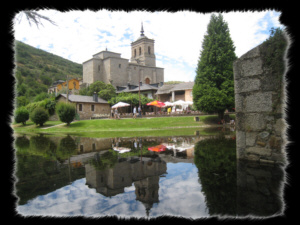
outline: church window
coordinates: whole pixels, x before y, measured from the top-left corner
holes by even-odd
[[[146,84],[150,84],[150,79],[148,78],[146,78],[145,81]]]
[[[148,54],[151,54],[151,49],[149,45],[148,48]]]
[[[119,64],[119,68],[121,68],[121,64]]]
[[[95,107],[95,105],[91,105],[91,111],[94,111]]]
[[[100,71],[100,65],[98,65],[98,71]]]
[[[139,55],[141,55],[141,47],[139,47]]]
[[[79,104],[79,111],[82,111],[82,104]]]

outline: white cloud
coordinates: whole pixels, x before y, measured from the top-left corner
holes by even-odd
[[[55,26],[45,20],[39,30],[35,25],[29,26],[27,21],[24,16],[20,24],[16,23],[14,27],[15,33],[15,38],[28,44],[68,59],[77,63],[81,63],[91,58],[93,54],[100,52],[106,48],[110,51],[121,53],[121,57],[129,59],[131,58],[130,44],[138,38],[140,34],[141,22],[143,22],[146,37],[155,39],[155,51],[157,58],[157,66],[165,68],[165,81],[178,79],[186,81],[193,80],[195,75],[195,71],[200,53],[202,43],[210,18],[210,14],[203,14],[194,12],[184,11],[174,13],[162,12],[132,11],[128,13],[124,11],[112,11],[103,10],[96,12],[87,10],[83,11],[75,11],[61,12],[53,10],[42,10],[40,13],[52,19],[58,26]],[[239,57],[258,45],[267,38],[269,34],[266,30],[271,26],[276,27],[280,25],[278,21],[279,13],[272,11],[264,11],[260,12],[232,12],[223,14],[225,20],[228,24],[232,40],[233,40],[236,47],[236,54]]]

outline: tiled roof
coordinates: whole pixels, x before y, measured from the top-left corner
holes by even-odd
[[[185,83],[173,84],[166,84],[160,87],[160,89],[159,87],[157,93],[155,94],[167,94],[173,92],[171,91],[188,90],[193,89],[194,83],[195,82],[183,82]]]
[[[108,102],[104,100],[103,99],[98,97],[98,102],[96,102],[93,100],[93,96],[89,96],[75,95],[69,95],[69,101],[74,102],[78,102],[95,103],[107,103],[108,105]],[[67,98],[67,95],[65,94],[59,94],[62,96],[66,98]]]
[[[156,90],[159,88],[148,84],[142,84],[140,87],[140,91],[152,90]],[[129,89],[126,85],[126,88],[122,90],[118,91],[117,92],[117,93],[126,92],[134,92],[139,91],[139,87],[137,84],[137,86],[131,89]]]

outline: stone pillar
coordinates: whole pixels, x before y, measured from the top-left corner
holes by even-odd
[[[176,92],[172,91],[172,102],[176,101],[175,100],[175,93]]]
[[[284,141],[284,133],[285,125],[283,117],[283,79],[279,80],[272,70],[264,65],[260,45],[245,54],[235,61],[233,65],[234,74],[235,90],[236,127],[237,145],[237,158],[264,162],[281,163],[285,162]]]

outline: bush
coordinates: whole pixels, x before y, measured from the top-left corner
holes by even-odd
[[[55,112],[56,102],[53,98],[53,100],[49,99],[46,99],[42,101],[46,102],[45,103],[45,109],[47,109],[49,114],[49,115],[53,115]]]
[[[37,125],[43,126],[44,123],[49,119],[49,115],[46,109],[45,109],[41,107],[38,107],[34,109],[30,115],[30,119]]]
[[[67,123],[68,126],[74,119],[76,114],[76,109],[74,105],[75,104],[69,103],[59,102],[56,106],[56,112],[62,122]]]
[[[24,126],[26,123],[26,122],[29,118],[29,114],[28,110],[23,107],[18,108],[15,112],[15,122],[18,123],[22,123]]]

